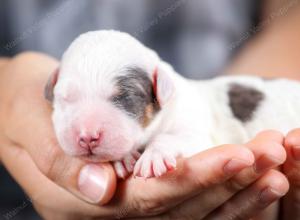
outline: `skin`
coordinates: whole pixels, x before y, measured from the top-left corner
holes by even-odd
[[[299,208],[300,204],[299,196],[300,194],[300,177],[299,173],[300,167],[300,157],[299,159],[300,151],[300,129],[296,129],[290,132],[289,132],[285,140],[285,145],[287,153],[287,160],[283,167],[283,171],[287,176],[291,186],[291,188],[289,192],[283,201],[283,215],[282,213],[283,218],[288,219],[294,220],[299,218],[300,214]]]
[[[44,219],[109,219],[120,217],[127,219],[134,217],[141,219],[181,219],[185,218],[196,219],[219,219],[219,215],[224,219],[247,219],[253,216],[284,195],[288,190],[289,185],[285,176],[281,173],[271,169],[285,162],[286,155],[283,145],[283,135],[275,131],[265,131],[249,142],[239,146],[235,145],[219,146],[178,162],[178,168],[163,178],[156,178],[147,180],[130,178],[120,183],[116,191],[116,179],[113,169],[110,164],[100,164],[96,165],[106,176],[104,195],[98,204],[91,204],[89,200],[82,195],[77,186],[77,181],[81,168],[87,165],[81,160],[66,156],[58,146],[51,123],[51,105],[44,100],[42,91],[49,75],[57,65],[57,61],[42,54],[32,53],[26,53],[17,56],[2,66],[0,70],[0,99],[3,103],[0,107],[0,153],[3,164],[14,178],[30,197],[35,208]],[[228,165],[231,160],[235,165]],[[100,206],[110,200],[108,204]]]
[[[300,42],[299,38],[300,34],[300,29],[294,27],[299,27],[300,21],[300,7],[293,7],[282,16],[279,15],[270,20],[266,19],[270,16],[284,6],[290,2],[285,0],[281,3],[282,7],[276,6],[277,9],[268,9],[263,18],[261,24],[265,23],[263,31],[258,31],[252,40],[248,42],[245,46],[229,66],[225,72],[229,74],[241,74],[241,73],[261,76],[269,78],[282,77],[300,80],[300,76],[299,72],[300,66],[299,60],[300,58]]]
[[[6,64],[7,64],[7,63],[9,60],[9,58],[7,58],[1,57],[0,60],[0,68]]]

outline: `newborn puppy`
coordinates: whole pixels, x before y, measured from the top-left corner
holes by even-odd
[[[142,44],[128,34],[115,31],[97,31],[86,33],[77,38],[70,46],[64,54],[59,68],[52,75],[45,89],[45,96],[53,105],[53,121],[55,130],[59,143],[64,151],[70,155],[80,157],[93,162],[102,162],[109,161],[113,162],[118,177],[124,178],[132,172],[137,176],[148,178],[157,177],[176,167],[176,158],[180,156],[187,157],[216,145],[227,143],[242,143],[248,140],[258,132],[265,129],[277,129],[284,132],[300,125],[300,118],[298,114],[300,110],[300,83],[284,79],[272,80],[265,80],[253,77],[222,77],[211,80],[201,81],[194,81],[185,79],[178,74],[153,51]]]

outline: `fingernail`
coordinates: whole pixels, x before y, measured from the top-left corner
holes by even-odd
[[[291,149],[291,153],[294,159],[298,161],[300,161],[300,146],[293,146]]]
[[[261,203],[268,205],[269,204],[275,201],[285,195],[277,191],[272,188],[269,187],[261,191],[259,198]]]
[[[81,169],[79,176],[78,185],[78,186],[81,193],[86,197],[91,200],[91,202],[97,203],[101,201],[103,197],[106,190],[108,181],[108,177],[101,167],[102,166],[90,164],[85,166]]]
[[[226,163],[223,169],[224,169],[225,174],[230,175],[231,175],[235,174],[239,172],[245,168],[251,166],[252,164],[251,162],[239,159],[234,159],[236,158],[232,159]]]
[[[269,155],[264,155],[262,156],[256,160],[254,167],[255,172],[260,173],[261,173],[268,170],[269,169],[279,165],[283,162],[282,161],[276,158]]]

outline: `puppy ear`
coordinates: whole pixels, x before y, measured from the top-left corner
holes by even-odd
[[[154,86],[154,90],[156,98],[160,106],[161,107],[168,103],[174,94],[175,90],[173,79],[169,76],[171,70],[172,71],[173,71],[172,67],[169,67],[169,65],[163,63],[155,69],[153,76]]]
[[[53,102],[54,96],[54,88],[57,82],[59,73],[59,68],[57,68],[50,76],[44,90],[44,96],[48,101]]]

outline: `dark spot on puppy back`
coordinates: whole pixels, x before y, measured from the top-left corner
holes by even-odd
[[[257,109],[257,108],[261,102],[264,98],[264,94],[260,91],[252,87],[236,83],[231,83],[228,92],[229,101],[229,105],[231,109],[234,116],[238,119],[243,122],[246,122],[252,119],[253,114]]]
[[[138,120],[141,125],[145,127],[150,123],[159,109],[159,105],[155,96],[153,85],[148,73],[143,70],[143,69],[135,67],[130,67],[132,68],[127,68],[123,71],[126,71],[124,75],[119,76],[116,78],[117,94],[112,97],[112,102],[118,107],[125,111],[130,116]]]

